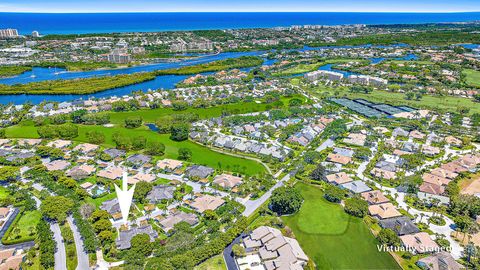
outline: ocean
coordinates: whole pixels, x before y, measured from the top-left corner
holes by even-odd
[[[188,30],[228,29],[251,28],[265,28],[270,27],[313,24],[320,25],[365,24],[410,24],[448,22],[462,22],[480,20],[480,12],[462,13],[369,13],[319,12],[311,13],[305,12],[283,13],[267,13],[263,12],[255,13],[92,13],[88,14],[84,13],[71,14],[53,13],[0,13],[0,28],[17,28],[21,34],[29,34],[35,30],[43,34],[74,34],[97,33],[128,32],[142,32]]]

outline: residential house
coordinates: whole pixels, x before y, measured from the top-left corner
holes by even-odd
[[[437,155],[441,152],[440,148],[429,145],[423,145],[422,148],[422,153],[428,156],[432,157]]]
[[[447,144],[458,147],[461,147],[463,143],[461,140],[452,136],[447,136],[446,138],[445,136],[445,140]]]
[[[189,204],[190,207],[201,213],[205,212],[207,210],[215,210],[221,206],[225,203],[225,201],[219,197],[214,196],[206,194],[204,194],[196,198],[191,202]]]
[[[400,216],[398,217],[391,218],[380,220],[379,222],[380,226],[385,229],[390,229],[397,233],[400,236],[408,234],[414,234],[419,232],[420,231],[418,227],[414,224],[410,218],[405,216]]]
[[[126,160],[126,161],[132,164],[134,168],[139,168],[146,164],[146,163],[150,162],[151,158],[151,157],[146,155],[140,154],[135,154],[131,156],[129,156]]]
[[[356,181],[350,182],[343,184],[342,184],[339,186],[345,189],[346,189],[355,194],[358,194],[369,191],[372,189],[366,185],[363,181],[358,180]]]
[[[73,148],[74,151],[78,151],[86,154],[96,150],[100,146],[93,144],[87,143],[83,143],[78,145]]]
[[[402,215],[396,208],[392,203],[388,202],[386,203],[371,205],[368,208],[370,215],[371,215],[381,220],[400,216]]]
[[[422,175],[422,178],[424,182],[430,183],[441,186],[447,186],[448,184],[451,180],[447,178],[441,177],[433,174],[427,173],[426,173]]]
[[[186,169],[186,171],[185,175],[190,178],[193,177],[197,177],[201,179],[204,178],[206,178],[214,173],[214,169],[206,166],[198,165],[192,165]]]
[[[419,259],[416,264],[422,269],[429,270],[461,270],[466,268],[457,262],[450,253],[445,251],[440,251],[442,252],[435,253],[429,256]]]
[[[187,213],[180,211],[175,212],[175,213],[168,216],[164,219],[159,222],[160,225],[165,232],[169,232],[173,229],[175,225],[181,222],[185,222],[189,224],[190,226],[194,226],[198,224],[199,220],[197,216],[195,214],[191,213]]]
[[[342,141],[345,143],[360,146],[364,146],[365,144],[366,139],[366,135],[358,133],[351,133]]]
[[[131,184],[135,184],[142,181],[150,183],[156,180],[156,176],[153,174],[138,172],[138,173],[130,177],[128,177],[128,183]]]
[[[123,174],[123,169],[120,167],[112,166],[110,166],[102,170],[97,173],[97,176],[113,180],[119,179]]]
[[[92,174],[96,171],[96,168],[94,166],[85,164],[80,164],[82,165],[78,165],[70,169],[66,172],[66,175],[71,177],[76,180],[78,180],[86,178]]]
[[[400,236],[400,238],[404,246],[415,254],[432,253],[435,251],[439,249],[438,245],[431,239],[428,233],[424,232],[418,232],[420,233],[410,234]]]
[[[55,161],[48,162],[45,164],[44,164],[47,170],[50,171],[63,171],[72,164],[64,160],[53,160]]]
[[[338,154],[330,153],[327,157],[327,161],[338,163],[344,165],[348,164],[348,163],[352,162],[352,159],[349,157]]]
[[[396,173],[391,171],[386,170],[378,168],[373,168],[370,173],[374,176],[377,177],[389,180],[397,178],[396,177]]]
[[[394,129],[392,133],[392,136],[395,137],[401,136],[402,137],[407,137],[409,136],[409,132],[399,127],[398,127]]]
[[[159,160],[157,163],[157,167],[162,170],[164,170],[168,172],[172,172],[182,167],[183,166],[183,162],[181,161],[170,159],[162,159],[164,160]]]
[[[286,269],[299,270],[304,268],[309,260],[307,256],[301,248],[297,240],[292,238],[284,237],[278,229],[265,226],[261,226],[254,230],[247,236],[243,240],[243,244],[247,253],[247,258],[237,258],[237,263],[241,269],[265,269],[270,270],[279,269]],[[252,258],[258,258],[257,262],[252,262]]]
[[[153,187],[151,191],[148,193],[146,197],[149,202],[154,204],[157,203],[161,202],[163,200],[168,200],[173,199],[175,190],[175,187],[168,185],[158,185]]]
[[[223,188],[230,189],[239,185],[243,183],[242,178],[228,174],[224,174],[226,173],[219,175],[218,175],[214,177],[213,183]]]
[[[121,250],[128,249],[132,246],[130,242],[133,237],[140,234],[147,234],[150,238],[150,242],[154,242],[157,237],[158,239],[158,233],[153,229],[151,225],[145,225],[147,226],[133,227],[130,230],[120,231],[117,239],[116,240],[116,245],[117,249]]]
[[[327,175],[326,178],[328,182],[333,184],[338,185],[339,185],[354,181],[344,172],[338,172],[338,173]]]
[[[26,254],[21,251],[23,250],[17,250],[14,248],[7,248],[9,249],[4,249],[0,251],[0,269],[9,270],[20,270],[21,268],[21,264]]]
[[[59,140],[50,141],[52,142],[47,143],[47,146],[62,149],[68,147],[72,142],[70,141],[58,139]]]
[[[105,150],[104,149],[103,153],[109,156],[110,156],[111,159],[115,159],[116,158],[125,156],[126,152],[127,151],[117,149],[115,148],[110,148]]]
[[[108,200],[102,203],[100,207],[101,210],[104,210],[108,212],[112,216],[114,220],[117,220],[121,218],[121,211],[119,203],[117,198],[109,200]]]
[[[362,198],[367,201],[369,205],[380,204],[384,203],[389,202],[389,199],[379,190],[374,190],[362,193],[361,194]]]
[[[431,200],[433,199],[437,199],[443,204],[448,204],[450,201],[449,197],[445,194],[445,186],[443,186],[427,182],[423,182],[421,186],[420,184],[419,190],[417,193],[417,197],[421,200],[433,201]]]

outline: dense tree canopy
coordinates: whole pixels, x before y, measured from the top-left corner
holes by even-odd
[[[280,187],[273,191],[270,204],[270,208],[279,215],[292,214],[299,210],[303,202],[303,198],[300,192],[294,188],[288,187]]]

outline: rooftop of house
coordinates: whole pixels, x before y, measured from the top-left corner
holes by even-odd
[[[185,222],[189,224],[191,226],[196,225],[199,221],[198,217],[195,214],[191,213],[186,213],[181,211],[177,211],[177,212],[168,216],[164,219],[159,222],[162,228],[165,232],[167,232],[174,228],[175,225],[181,222]]]
[[[369,212],[372,216],[376,216],[381,219],[386,219],[400,216],[402,215],[396,208],[392,203],[389,202],[381,204],[372,205],[368,206]]]
[[[173,198],[175,187],[168,185],[158,185],[153,187],[151,191],[147,194],[147,200],[152,203],[156,203],[162,200],[168,200]]]
[[[243,243],[247,250],[258,250],[257,253],[261,258],[261,262],[265,267],[267,269],[302,269],[308,260],[308,258],[301,248],[297,240],[283,236],[279,230],[270,227],[262,226],[256,229],[249,235],[243,239]]]
[[[420,259],[416,264],[425,269],[432,270],[446,270],[444,269],[453,270],[458,270],[465,269],[465,267],[457,262],[449,252],[443,251],[442,251]]]
[[[189,205],[196,210],[201,213],[205,212],[207,210],[215,210],[219,207],[225,203],[225,201],[219,197],[214,196],[206,194],[203,194],[190,203]]]
[[[337,172],[339,173],[331,174],[326,176],[328,182],[338,185],[346,183],[353,181],[345,172]]]
[[[438,246],[430,237],[428,233],[424,232],[418,232],[420,233],[410,234],[400,236],[400,238],[404,246],[414,249],[417,253],[429,253],[433,251],[434,249],[438,248]]]
[[[371,190],[371,188],[366,185],[363,181],[358,180],[356,181],[350,182],[340,185],[344,188],[347,189],[353,193],[358,194]]]
[[[213,183],[218,185],[224,188],[232,188],[239,185],[243,182],[241,177],[230,175],[231,174],[227,174],[223,173],[225,174],[221,174],[214,177]]]
[[[404,216],[401,216],[397,217],[380,220],[379,223],[382,228],[386,228],[391,229],[397,233],[398,235],[402,235],[418,233],[420,231],[418,228],[412,221],[409,217]]]
[[[147,226],[134,227],[128,230],[122,231],[119,232],[118,237],[116,240],[116,244],[117,248],[121,250],[130,248],[131,247],[131,243],[130,242],[133,237],[139,234],[145,234],[149,235],[150,239],[150,242],[153,242],[158,237],[158,233],[154,230],[153,229],[151,225],[145,225]]]
[[[373,190],[371,191],[365,192],[361,194],[362,198],[366,200],[369,204],[379,204],[387,202],[389,202],[389,199],[379,190]]]

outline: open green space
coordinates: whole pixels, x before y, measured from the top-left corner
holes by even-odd
[[[321,62],[323,63],[303,64],[301,64],[295,65],[282,71],[273,74],[276,76],[285,76],[303,73],[314,71],[318,69],[320,67],[326,63]]]
[[[300,183],[295,186],[302,194],[305,200],[299,212],[295,215],[282,217],[285,222],[293,231],[302,248],[306,253],[315,263],[318,269],[401,269],[392,256],[388,253],[382,253],[377,250],[377,246],[378,242],[362,219],[357,218],[347,215],[340,205],[331,203],[327,201],[323,198],[323,193],[319,188],[305,184]]]
[[[227,269],[223,259],[222,255],[217,255],[207,260],[194,268],[194,270],[225,270]]]
[[[4,199],[9,196],[9,193],[7,188],[3,186],[0,186],[0,200]]]
[[[356,93],[351,92],[346,88],[339,87],[337,88],[328,88],[324,86],[318,86],[313,89],[312,94],[321,95],[325,92],[329,96],[337,95],[339,97],[344,97],[354,99],[360,98],[363,99],[378,103],[386,103],[392,105],[407,105],[419,109],[428,109],[447,112],[456,112],[459,107],[469,108],[469,114],[480,113],[480,105],[470,99],[452,96],[442,96],[424,95],[421,100],[405,100],[405,94],[378,90],[374,90],[369,94],[354,92]],[[295,81],[291,82],[295,84]]]
[[[166,146],[164,158],[178,159],[178,148],[188,148],[193,152],[191,162],[198,164],[206,165],[215,168],[221,168],[252,175],[265,171],[265,168],[260,164],[252,160],[242,158],[216,152],[189,140],[180,142],[174,141],[169,138],[170,134],[159,134],[150,130],[145,126],[135,129],[129,129],[121,127],[111,127],[79,125],[79,135],[72,140],[80,142],[88,142],[86,132],[94,130],[105,134],[105,142],[102,146],[109,147],[116,146],[112,140],[112,135],[117,132],[131,138],[142,136],[148,141],[157,141],[161,142]],[[6,132],[7,138],[38,138],[37,128],[30,124],[17,125],[7,128]]]
[[[155,71],[156,75],[183,75],[196,74],[206,72],[211,72],[224,70],[228,69],[241,68],[252,67],[260,65],[263,63],[263,59],[259,57],[253,56],[241,56],[243,57],[225,59],[202,64],[189,66],[185,66],[180,68],[161,70]]]
[[[17,243],[29,241],[34,240],[35,230],[38,222],[40,221],[41,215],[40,211],[37,210],[33,211],[27,211],[22,213],[24,214],[19,217],[12,225],[12,229],[9,230],[4,237],[4,243],[11,243],[11,241],[15,241]]]
[[[462,71],[465,76],[466,83],[471,86],[478,87],[480,87],[480,71],[475,70],[471,69],[466,69]]]
[[[190,113],[194,113],[198,115],[200,119],[212,118],[221,116],[223,112],[228,112],[232,114],[240,114],[264,111],[271,107],[272,104],[251,102],[238,102],[240,103],[227,104],[204,108],[196,108],[190,107],[185,110],[180,111],[176,111],[171,108],[162,108],[142,110],[138,111],[116,112],[109,113],[111,123],[116,124],[123,125],[126,118],[138,116],[141,116],[143,121],[147,123],[155,123],[155,121],[163,116],[175,114]],[[300,96],[288,97],[284,97],[280,99],[286,106],[289,100],[295,97],[304,98]]]
[[[23,73],[32,69],[31,67],[25,66],[0,66],[0,78],[5,77],[10,77],[18,75]]]
[[[85,78],[68,80],[51,80],[22,84],[8,85],[0,84],[0,94],[78,94],[88,94],[139,83],[155,79],[155,73],[139,72],[138,73],[109,76]]]

